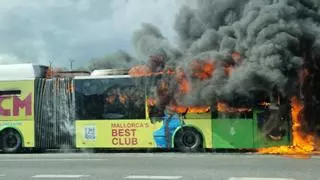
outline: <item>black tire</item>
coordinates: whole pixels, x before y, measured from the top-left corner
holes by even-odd
[[[17,131],[10,129],[9,130],[5,130],[1,135],[1,147],[3,152],[6,153],[15,153],[20,151],[22,146],[22,139],[20,135]]]
[[[174,140],[175,148],[182,152],[198,152],[202,147],[203,139],[201,135],[197,130],[193,128],[186,127],[181,129],[176,133]]]

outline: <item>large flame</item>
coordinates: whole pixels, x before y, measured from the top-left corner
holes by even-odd
[[[186,74],[183,70],[182,68],[178,68],[176,71],[176,75],[175,77],[179,85],[179,92],[183,94],[187,94],[191,89],[191,87],[187,78]]]
[[[222,102],[218,102],[217,106],[217,110],[220,112],[248,112],[252,110],[248,108],[237,108],[231,107],[227,104]]]
[[[205,113],[210,112],[210,109],[212,109],[208,106],[183,106],[171,105],[171,110],[178,113],[186,113],[184,112],[193,113]],[[218,101],[216,109],[220,112],[248,112],[252,110],[248,108],[237,108],[231,107],[225,103],[219,102]]]
[[[190,85],[188,81],[189,80],[183,79],[179,82],[180,87],[179,88],[180,92],[184,94],[188,93],[190,90]]]
[[[206,106],[188,106],[190,107],[182,106],[171,106],[170,109],[175,112],[178,113],[187,113],[185,112],[190,113],[206,113],[210,111],[210,107]]]
[[[137,66],[136,66],[130,69],[128,74],[133,77],[149,76],[151,76],[153,74],[150,67],[149,67],[145,65],[139,65]]]
[[[299,101],[297,97],[293,97],[291,100],[291,105],[292,107],[291,112],[292,116],[292,120],[293,126],[292,124],[293,145],[291,146],[286,146],[274,147],[258,149],[259,154],[260,153],[267,154],[287,154],[291,155],[298,154],[308,154],[315,150],[315,140],[313,135],[303,132],[301,124],[302,119],[300,116],[301,111],[302,112],[303,108],[303,104]]]
[[[201,80],[203,80],[211,78],[213,73],[215,70],[215,65],[214,61],[210,60],[195,60],[191,63],[192,75],[192,76],[197,78]]]
[[[188,78],[184,68],[176,68],[175,71],[168,69],[165,73],[164,71],[158,72],[153,72],[152,68],[146,65],[139,65],[130,69],[129,74],[134,77],[147,76],[158,74],[169,74],[173,75],[178,85],[177,94],[183,95],[188,94],[191,90],[191,84],[189,81],[190,76]],[[204,80],[212,78],[213,74],[216,69],[216,64],[214,60],[210,59],[203,60],[194,60],[190,63],[189,67],[191,72],[191,77],[200,80]],[[201,107],[197,106],[188,106],[172,105],[172,102],[167,102],[171,110],[180,113],[184,113],[187,111],[190,113],[204,113],[210,111],[210,107],[205,106]],[[251,111],[251,109],[245,108],[232,108],[227,105],[223,103],[218,103],[217,109],[222,112],[236,112]],[[234,65],[225,65],[224,70],[226,75],[229,76],[235,68]],[[158,88],[162,91],[168,91],[168,84],[163,81]],[[149,106],[154,106],[158,103],[156,99],[149,98],[147,101]],[[233,53],[232,57],[236,63],[241,59],[240,53]],[[156,58],[157,60],[162,58]],[[152,61],[154,66],[155,63]]]

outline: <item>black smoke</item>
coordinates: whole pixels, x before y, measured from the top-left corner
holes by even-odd
[[[298,96],[304,101],[305,107],[304,114],[312,131],[319,125],[318,121],[320,105],[320,81],[319,61],[320,55],[318,51],[320,46],[320,12],[316,3],[311,0],[198,0],[196,6],[190,6],[186,5],[182,7],[176,17],[174,27],[179,39],[178,47],[173,46],[161,33],[155,26],[148,24],[143,24],[141,28],[134,33],[133,42],[139,58],[146,59],[152,55],[163,56],[167,66],[176,66],[183,68],[191,85],[191,92],[181,99],[175,99],[186,104],[195,104],[202,103],[210,104],[214,101],[221,99],[232,99],[237,96],[248,96],[257,91],[262,91],[271,94],[276,91],[284,97]],[[203,81],[191,77],[190,63],[195,59],[200,60],[210,59],[216,62],[216,69],[212,77]],[[224,75],[224,65],[233,61],[231,56],[233,52],[237,52],[242,56],[243,60],[235,69],[229,77]],[[298,82],[299,72],[303,68],[308,69],[309,73],[303,82]]]

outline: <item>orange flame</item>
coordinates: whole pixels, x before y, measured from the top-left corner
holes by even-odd
[[[122,104],[125,104],[127,100],[127,96],[121,95],[120,94],[119,99]]]
[[[191,89],[191,87],[188,80],[187,80],[185,72],[184,73],[183,69],[179,68],[176,71],[176,78],[178,82],[179,86],[179,93],[180,91],[183,95],[184,94],[188,93]]]
[[[248,108],[235,108],[231,107],[225,103],[219,102],[218,102],[217,106],[217,110],[220,112],[232,112],[230,113],[235,112],[248,112],[252,110]]]
[[[188,81],[189,80],[183,79],[182,79],[179,84],[180,86],[179,85],[179,90],[184,94],[188,93],[189,92],[191,88],[190,89],[190,85]]]
[[[302,104],[298,99],[297,97],[293,97],[291,100],[291,104],[292,108],[291,112],[292,116],[292,120],[293,126],[292,124],[293,145],[291,146],[283,146],[277,147],[263,148],[258,150],[259,153],[270,154],[308,154],[313,151],[315,150],[315,141],[314,137],[310,134],[307,134],[302,131],[301,120],[303,119],[299,118],[299,115],[303,109],[303,105]]]
[[[153,75],[152,74],[152,73],[151,69],[148,66],[144,65],[139,65],[137,66],[136,66],[130,69],[129,71],[129,75],[133,77],[149,76]]]
[[[184,112],[193,113],[206,113],[210,111],[210,107],[208,106],[191,106],[193,107],[189,106],[190,107],[182,106],[177,106],[173,105],[169,107],[171,110],[177,113],[186,113]]]
[[[154,98],[148,98],[147,100],[147,104],[150,106],[155,106],[156,104],[156,99]]]
[[[149,66],[145,65],[139,65],[134,67],[133,67],[129,70],[128,74],[133,77],[143,77],[155,75],[167,74],[170,75],[175,74],[174,70],[170,69],[170,68],[165,71],[157,72],[152,72],[151,68]]]
[[[192,74],[193,76],[202,80],[208,79],[212,77],[212,75],[215,70],[215,65],[214,61],[210,60],[201,61],[197,60],[196,60],[191,63],[191,68],[193,73]]]

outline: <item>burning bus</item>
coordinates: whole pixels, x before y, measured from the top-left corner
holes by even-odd
[[[75,72],[52,74],[51,70],[44,66],[24,65],[14,65],[0,66],[0,144],[4,152],[14,152],[24,148],[56,149],[65,147],[80,148],[176,148],[185,151],[193,151],[203,148],[257,149],[262,153],[309,153],[319,146],[320,124],[319,118],[320,108],[320,65],[319,6],[308,0],[272,1],[211,1],[207,0],[183,5],[177,12],[174,24],[177,40],[176,45],[171,44],[156,26],[144,22],[141,27],[134,32],[132,41],[137,57],[132,57],[124,52],[110,58],[115,67],[125,67],[131,69],[101,70],[90,73],[81,73],[75,76]],[[138,62],[143,64],[134,67]]]
[[[74,76],[69,76],[48,77],[49,67],[30,64],[19,64],[15,65],[0,65],[0,135],[2,151],[7,153],[18,152],[26,148],[37,149],[57,149],[64,148],[83,149],[106,148],[168,148],[176,148],[182,151],[196,151],[200,149],[254,149],[268,147],[287,146],[292,144],[290,106],[285,100],[277,99],[284,103],[274,104],[275,108],[271,108],[270,97],[257,94],[251,98],[240,98],[232,102],[223,100],[207,105],[183,105],[172,101],[172,95],[181,90],[180,82],[170,73],[159,73],[146,76],[133,76],[128,70],[106,70],[94,71],[91,75],[85,74]]]

